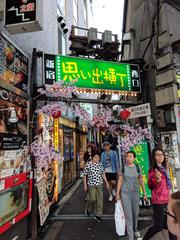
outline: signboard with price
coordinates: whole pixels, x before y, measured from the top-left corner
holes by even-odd
[[[90,91],[94,90],[98,92],[103,91],[115,92],[116,93],[122,92],[126,93],[131,92],[141,92],[140,81],[140,77],[138,65],[127,64],[115,62],[102,61],[93,59],[80,58],[65,56],[44,54],[44,78],[46,84],[52,84],[55,82],[62,80],[66,83],[69,83],[76,79],[78,80],[76,86],[79,90]]]
[[[41,13],[43,8],[42,7],[42,0],[12,0],[6,0],[5,19],[5,26],[8,31],[13,34],[36,31],[42,30],[41,23]]]

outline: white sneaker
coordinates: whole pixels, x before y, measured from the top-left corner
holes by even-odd
[[[141,238],[139,237],[141,236],[139,231],[135,231],[134,234],[135,237],[137,238]],[[141,239],[139,239],[139,240],[140,240]]]
[[[116,192],[113,188],[112,190],[112,194],[115,198],[116,194]]]
[[[113,201],[113,196],[111,195],[110,194],[108,202],[109,201]]]
[[[144,238],[142,237],[138,237],[137,240],[142,240]]]

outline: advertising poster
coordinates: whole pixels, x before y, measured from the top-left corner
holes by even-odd
[[[64,161],[73,161],[74,159],[74,146],[73,135],[73,131],[70,129],[64,129]]]
[[[132,149],[136,154],[136,161],[135,163],[139,165],[141,167],[142,171],[143,178],[147,195],[148,198],[151,198],[151,192],[149,188],[148,187],[148,178],[149,164],[149,160],[148,147],[147,142],[143,141],[133,147]],[[141,197],[143,197],[143,194],[141,190]]]
[[[47,218],[49,214],[49,202],[46,190],[46,181],[45,177],[42,177],[37,183],[37,187],[39,198],[39,206],[38,204],[40,219],[40,225],[42,226]]]
[[[58,176],[58,162],[54,159],[50,159],[47,170],[44,169],[44,170],[40,172],[38,178],[41,178],[42,175],[44,175],[46,180],[46,190],[48,197],[49,203],[52,204],[57,201],[58,185],[58,180],[57,182]],[[39,141],[45,146],[49,147],[53,140],[53,118],[46,115],[42,113],[41,112],[38,116],[38,125]]]
[[[0,34],[0,80],[10,85],[22,90],[22,91],[27,92],[28,86],[28,58],[14,46]]]
[[[0,137],[2,138],[3,135],[7,135],[5,136],[12,135],[27,135],[27,100],[9,91],[2,88],[0,88]]]
[[[28,182],[26,182],[13,188],[11,188],[2,192],[0,192],[0,227],[6,223],[11,220],[16,216],[28,208],[28,192],[29,187]]]
[[[60,160],[58,166],[59,167],[59,171],[58,175],[59,179],[58,184],[58,192],[59,194],[62,190],[63,184],[63,170],[64,172],[63,168],[64,168],[63,164],[64,160],[63,153],[63,130],[61,129],[59,129],[59,143],[60,157],[61,155]]]
[[[29,152],[29,147],[25,146],[24,147],[18,150],[11,150],[5,151],[1,150],[0,153],[0,178],[3,178],[17,174],[18,174],[32,170],[31,169],[31,162]]]

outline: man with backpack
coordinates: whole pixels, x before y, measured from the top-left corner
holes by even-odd
[[[104,151],[101,155],[101,162],[103,166],[106,176],[108,182],[110,186],[110,193],[111,193],[109,197],[109,201],[112,201],[114,196],[116,196],[116,192],[115,190],[117,177],[119,170],[119,162],[117,152],[110,149],[111,145],[108,141],[106,141],[103,143]]]
[[[147,197],[143,180],[143,178],[140,166],[135,164],[134,162],[136,158],[136,154],[132,151],[128,151],[126,155],[126,163],[124,164],[120,170],[117,187],[116,198],[117,201],[121,198],[124,210],[126,223],[128,236],[129,240],[134,240],[134,238],[136,238],[140,240],[140,234],[137,228],[138,226],[139,204],[140,197],[139,192],[139,185],[140,185],[144,194],[144,200],[147,201]]]

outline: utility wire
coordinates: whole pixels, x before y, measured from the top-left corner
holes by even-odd
[[[152,23],[152,35],[151,33],[150,39],[148,43],[142,56],[142,58],[143,60],[149,47],[154,37],[155,33],[155,22],[157,15],[157,11],[154,15]],[[162,8],[163,2],[159,8],[159,12],[161,8]]]

